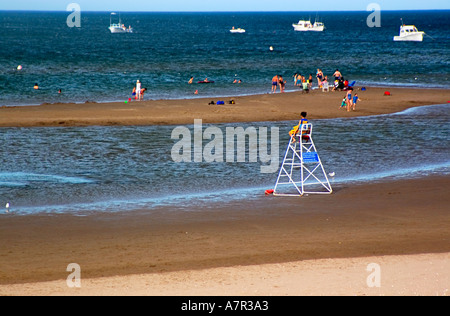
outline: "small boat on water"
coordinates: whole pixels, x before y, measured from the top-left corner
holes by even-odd
[[[232,33],[245,33],[246,31],[246,30],[241,28],[237,28],[237,29],[233,26],[231,30],[229,31]]]
[[[112,23],[112,16],[117,14],[115,13],[111,13],[110,20],[110,24],[109,29],[111,33],[133,33],[133,30],[130,25],[127,29],[123,23],[122,25],[122,22],[119,14],[119,23]]]
[[[320,32],[324,31],[325,27],[324,23],[315,21],[313,25],[310,20],[306,21],[307,20],[301,20],[296,24],[291,25],[293,26],[295,31],[313,31]]]
[[[418,28],[413,25],[406,25],[402,23],[400,30],[399,36],[395,36],[393,40],[396,41],[409,41],[422,42],[425,32],[422,32],[417,29]]]

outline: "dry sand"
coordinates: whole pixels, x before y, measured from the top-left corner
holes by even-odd
[[[450,287],[450,252],[441,254],[430,254],[339,259],[324,259],[275,264],[266,264],[255,266],[242,266],[162,273],[111,277],[81,280],[80,288],[68,287],[67,280],[6,286],[0,286],[0,295],[22,295],[31,296],[35,295],[56,296],[163,296],[251,296],[256,297],[265,296],[346,296],[350,295],[367,296],[448,296]]]

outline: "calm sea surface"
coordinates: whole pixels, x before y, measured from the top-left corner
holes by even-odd
[[[351,81],[355,80],[362,85],[382,85],[425,86],[450,88],[450,11],[412,11],[406,12],[381,12],[381,28],[369,28],[366,23],[369,12],[323,12],[318,17],[328,28],[323,32],[294,32],[292,25],[302,19],[316,19],[316,13],[125,13],[120,15],[123,23],[134,28],[134,34],[112,34],[108,31],[110,12],[98,13],[81,12],[81,28],[69,28],[66,22],[69,12],[52,13],[38,12],[0,12],[0,25],[3,31],[0,37],[0,105],[24,105],[60,102],[113,101],[127,101],[138,78],[149,90],[147,97],[154,99],[194,98],[194,90],[199,90],[199,96],[224,96],[266,93],[270,91],[271,78],[276,74],[282,74],[288,81],[287,90],[294,89],[291,79],[294,73],[315,74],[318,67],[331,77],[337,67]],[[398,35],[402,17],[406,24],[413,24],[428,34],[423,43],[393,42],[393,37]],[[207,77],[216,83],[209,85],[187,85],[190,76],[195,76],[195,82],[203,80]],[[230,34],[232,26],[246,28],[246,34]],[[41,88],[38,92],[32,88],[36,82]],[[241,79],[243,84],[233,84],[234,79]],[[17,72],[18,64],[24,68]],[[60,88],[64,93],[58,94]]]

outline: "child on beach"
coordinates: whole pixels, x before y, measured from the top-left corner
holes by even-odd
[[[139,100],[142,100],[143,102],[144,98],[144,94],[147,90],[147,88],[145,88],[141,90],[140,96]]]
[[[347,99],[348,98],[344,97],[340,106],[339,109],[345,108],[347,105]]]
[[[357,93],[356,93],[353,98],[353,103],[352,101],[353,105],[353,111],[356,111],[356,105],[358,101],[362,101],[363,100],[359,98]]]

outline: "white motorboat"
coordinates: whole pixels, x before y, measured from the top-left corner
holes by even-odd
[[[245,29],[232,27],[233,28],[229,31],[232,33],[245,33],[246,31]]]
[[[417,29],[418,28],[413,25],[406,25],[402,24],[400,28],[400,32],[399,36],[394,36],[394,41],[409,41],[422,42],[425,32],[422,32]]]
[[[295,31],[313,31],[320,32],[324,31],[325,27],[324,23],[320,22],[317,22],[317,21],[313,24],[309,21],[303,20],[301,20],[296,24],[291,25],[293,26]]]
[[[111,13],[110,20],[110,24],[109,29],[111,33],[133,33],[133,30],[130,25],[127,29],[123,23],[122,25],[122,22],[119,14],[119,23],[112,23],[112,16],[117,14],[115,13]]]

